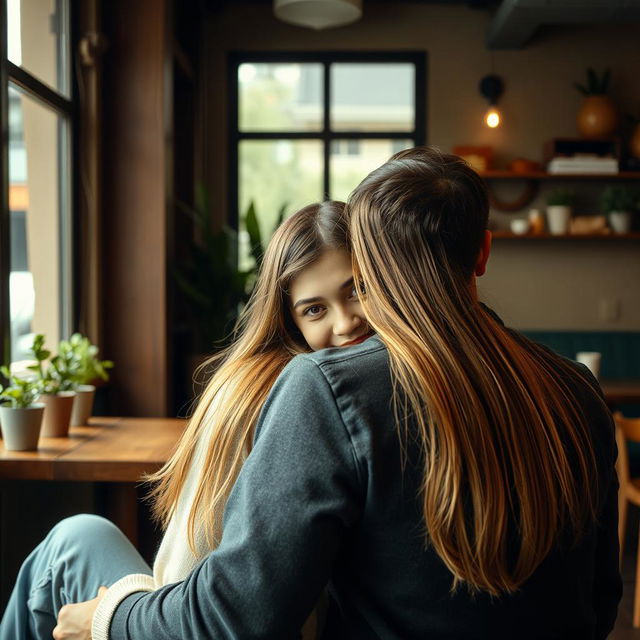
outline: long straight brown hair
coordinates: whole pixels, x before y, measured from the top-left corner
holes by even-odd
[[[218,545],[221,532],[222,513],[231,489],[251,448],[258,415],[276,378],[293,356],[310,350],[293,321],[289,307],[289,285],[303,269],[316,262],[327,249],[347,248],[347,229],[344,217],[344,203],[331,201],[305,207],[284,221],[275,233],[266,250],[254,291],[237,324],[232,345],[212,356],[202,367],[215,372],[205,388],[174,454],[161,470],[148,478],[154,485],[149,495],[153,502],[153,513],[165,527],[175,511],[191,465],[195,449],[201,437],[209,437],[205,459],[188,521],[188,543],[196,553],[195,534],[197,521],[203,526],[207,548],[212,549]]]
[[[453,575],[452,590],[464,583],[472,593],[480,590],[496,595],[515,591],[532,574],[569,526],[574,543],[595,516],[597,495],[594,454],[586,422],[570,385],[577,373],[566,361],[503,327],[477,300],[473,278],[488,221],[488,196],[483,181],[462,159],[428,147],[402,151],[368,176],[352,194],[347,204],[356,281],[360,281],[366,293],[361,299],[366,318],[388,348],[394,389],[394,408],[403,446],[416,432],[423,451],[424,471],[421,492],[426,538]]]

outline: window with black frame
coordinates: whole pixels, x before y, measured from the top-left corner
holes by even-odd
[[[71,326],[72,256],[72,194],[71,182],[72,118],[74,106],[71,85],[69,0],[3,0],[0,12],[2,35],[2,117],[9,134],[3,145],[1,174],[3,201],[0,235],[1,321],[3,343],[2,362],[11,361],[17,369],[28,356],[35,333],[44,333],[50,346],[69,334]]]
[[[326,199],[345,200],[353,188],[372,170],[384,162],[397,150],[425,143],[425,119],[426,54],[411,52],[372,53],[235,54],[230,58],[231,106],[230,112],[231,216],[238,221],[241,263],[248,259],[248,240],[244,231],[243,218],[250,204],[254,204],[263,237],[268,239],[282,209],[289,214],[309,203]]]

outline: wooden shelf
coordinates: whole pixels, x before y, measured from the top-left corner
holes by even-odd
[[[591,173],[585,174],[571,174],[573,173],[554,174],[543,172],[518,173],[505,170],[492,170],[479,173],[482,178],[489,179],[528,180],[561,180],[565,181],[576,180],[589,180],[593,179],[600,180],[611,180],[611,181],[640,179],[640,171],[627,171],[611,174],[595,174]]]
[[[586,234],[568,234],[556,235],[548,233],[536,234],[515,234],[509,231],[497,230],[492,232],[492,237],[497,240],[555,240],[603,240],[607,241],[628,240],[640,240],[640,232],[635,232],[623,234],[610,233]]]

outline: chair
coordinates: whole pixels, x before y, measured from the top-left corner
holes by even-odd
[[[626,524],[627,508],[629,502],[640,507],[640,477],[631,478],[630,473],[629,460],[626,441],[640,442],[640,418],[625,418],[620,412],[616,412],[614,416],[616,427],[616,439],[618,450],[618,456],[616,467],[620,485],[618,497],[619,521],[620,562],[622,561]],[[639,539],[638,556],[636,563],[636,573],[633,615],[633,627],[640,627],[640,541]]]

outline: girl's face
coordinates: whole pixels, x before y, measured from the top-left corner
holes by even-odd
[[[341,347],[360,343],[372,334],[364,317],[353,280],[350,255],[344,249],[329,249],[323,253],[320,259],[305,269],[292,281],[290,289],[290,302],[293,319],[309,346],[314,351],[329,347]]]

